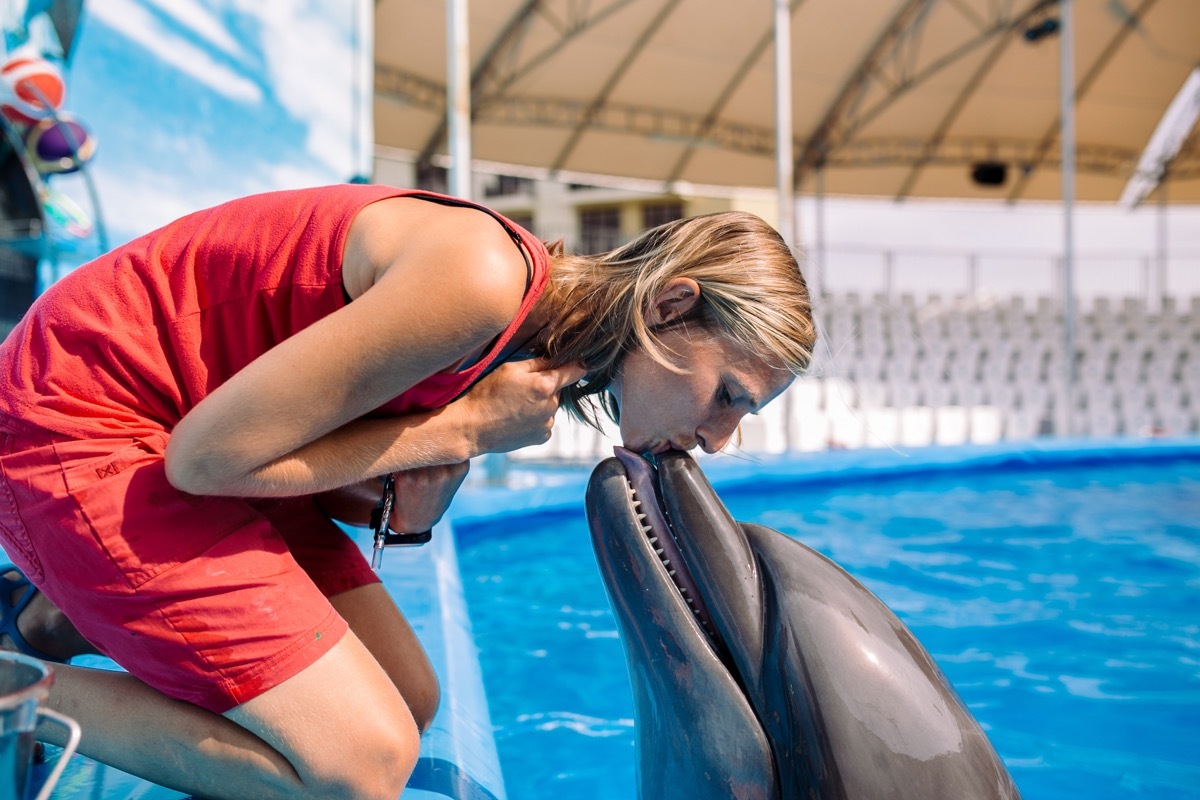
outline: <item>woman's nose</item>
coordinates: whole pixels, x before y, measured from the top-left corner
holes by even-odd
[[[723,416],[697,430],[697,438],[702,449],[707,453],[712,454],[722,450],[733,436],[742,417],[741,413]]]

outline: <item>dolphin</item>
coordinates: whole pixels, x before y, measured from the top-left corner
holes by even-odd
[[[983,800],[1020,798],[1014,782],[986,736],[931,657],[905,625],[865,587],[832,561],[778,530],[734,521],[692,457],[677,450],[658,456],[656,465],[620,447],[591,474],[586,497],[587,516],[600,571],[618,623],[634,697],[638,788],[641,798],[772,800]]]

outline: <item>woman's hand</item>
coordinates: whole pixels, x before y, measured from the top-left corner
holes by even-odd
[[[379,501],[382,489],[382,481],[377,478],[371,478],[364,481],[316,494],[315,500],[320,510],[333,520],[347,524],[362,527],[370,525],[371,512]]]
[[[394,487],[395,497],[388,527],[398,533],[414,533],[429,530],[441,519],[469,471],[469,461],[453,464],[425,467],[394,473]],[[331,518],[342,523],[363,527],[369,526],[372,512],[380,500],[383,485],[381,479],[373,478],[352,485],[318,494],[315,499],[322,511]]]
[[[414,533],[428,531],[442,518],[456,493],[468,474],[470,461],[420,468],[394,473],[395,500],[388,526],[397,533]]]
[[[580,364],[569,364],[554,368],[544,358],[504,363],[473,387],[455,403],[463,413],[478,453],[507,452],[527,446],[543,443],[549,439],[558,405],[558,392],[564,387],[582,379],[587,372]]]

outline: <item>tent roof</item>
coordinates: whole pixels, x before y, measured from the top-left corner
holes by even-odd
[[[772,186],[775,179],[772,3],[701,0],[475,0],[470,7],[474,158],[487,161],[661,181],[666,185]],[[1059,16],[1057,0],[792,0],[792,81],[797,184],[811,192],[816,168],[823,163],[824,191],[832,194],[1056,200],[1059,193],[1059,37],[1053,33],[1031,42],[1025,32]],[[1078,199],[1116,201],[1163,113],[1200,59],[1200,3],[1195,0],[1074,0]],[[445,152],[445,0],[377,0],[375,8],[375,111],[377,143],[417,151],[425,160]],[[1169,169],[1168,200],[1200,203],[1200,135],[1194,127]],[[1005,184],[986,188],[971,180],[971,166],[986,160],[1007,164]]]

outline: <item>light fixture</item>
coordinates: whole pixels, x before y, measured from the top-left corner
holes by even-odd
[[[1061,26],[1060,18],[1054,17],[1046,17],[1039,22],[1028,27],[1023,32],[1023,36],[1027,42],[1034,43],[1046,37],[1059,33]]]
[[[1162,180],[1167,166],[1176,156],[1200,115],[1200,67],[1196,67],[1191,72],[1165,112],[1150,138],[1133,174],[1124,189],[1119,201],[1120,205],[1128,209],[1136,208],[1158,185]]]

